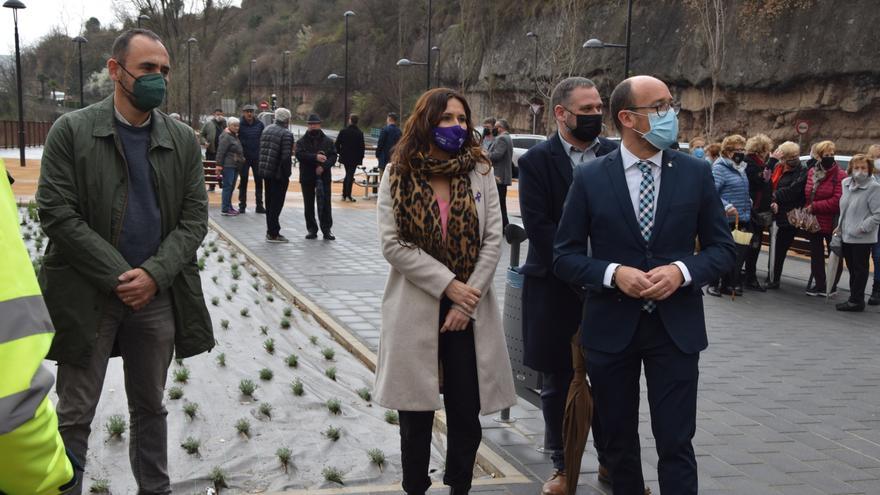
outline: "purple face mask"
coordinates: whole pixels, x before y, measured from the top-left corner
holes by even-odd
[[[458,153],[464,143],[467,136],[468,130],[458,125],[448,127],[433,127],[433,136],[435,144],[444,151],[451,154]]]

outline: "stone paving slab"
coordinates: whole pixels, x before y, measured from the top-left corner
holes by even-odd
[[[696,444],[701,494],[880,494],[880,365],[877,356],[880,345],[880,309],[872,308],[861,314],[838,314],[831,303],[842,300],[845,293],[828,302],[802,295],[810,267],[803,259],[791,258],[786,264],[782,290],[762,294],[750,292],[738,299],[705,297],[710,346],[701,356]],[[376,349],[381,322],[380,305],[388,267],[379,250],[374,209],[345,207],[334,198],[334,231],[338,241],[306,240],[301,209],[288,206],[281,217],[282,233],[292,240],[289,244],[266,244],[264,216],[250,213],[233,219],[211,212],[213,219],[370,347]],[[523,399],[511,412],[514,424],[504,425],[483,417],[484,437],[494,450],[535,481],[532,485],[487,486],[474,490],[487,493],[532,494],[540,492],[540,481],[552,472],[549,456],[537,451],[543,431],[540,411]],[[658,494],[655,451],[643,379],[640,421],[643,467],[648,485]],[[608,494],[611,489],[596,482],[597,460],[590,446],[584,460],[578,494]],[[498,297],[502,299],[508,254],[504,253],[494,280]]]

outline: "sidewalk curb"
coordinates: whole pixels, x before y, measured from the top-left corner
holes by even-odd
[[[214,219],[209,217],[209,225],[218,235],[238,249],[252,263],[286,296],[300,309],[311,315],[321,326],[327,330],[340,345],[350,352],[375,373],[377,360],[376,354],[365,345],[349,330],[334,319],[316,303],[308,298],[284,279],[267,263],[257,256],[247,247],[217,223]],[[494,451],[483,441],[478,449],[476,462],[484,470],[491,475],[492,479],[474,480],[474,486],[505,484],[534,483],[526,475],[522,473],[500,455]],[[356,487],[320,490],[285,491],[286,494],[306,493],[315,494],[339,494],[364,492],[363,488],[368,488],[368,492],[400,491],[399,485],[374,487]],[[439,411],[435,414],[434,429],[445,435],[447,430],[445,411]]]

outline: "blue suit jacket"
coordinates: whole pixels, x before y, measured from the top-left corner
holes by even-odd
[[[652,235],[648,244],[642,238],[627,186],[619,150],[577,167],[554,243],[554,271],[559,278],[582,287],[588,292],[583,307],[582,343],[585,348],[611,353],[620,352],[630,343],[637,329],[643,301],[628,297],[619,290],[605,288],[603,282],[606,268],[613,262],[647,271],[680,260],[687,266],[693,282],[657,304],[657,311],[669,335],[681,351],[687,353],[699,352],[708,346],[702,300],[702,287],[732,269],[735,263],[735,248],[710,170],[702,160],[676,151],[666,150],[662,156],[661,181]],[[694,254],[696,238],[702,247],[699,254]],[[588,240],[593,254],[588,256]]]

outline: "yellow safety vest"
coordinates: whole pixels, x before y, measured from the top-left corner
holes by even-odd
[[[47,397],[55,378],[41,363],[47,353],[52,341],[54,330],[37,282],[28,253],[20,236],[18,211],[3,162],[0,159],[0,316],[0,407],[0,492],[10,495],[57,494],[73,480],[74,473],[58,430],[58,421],[54,409]]]

